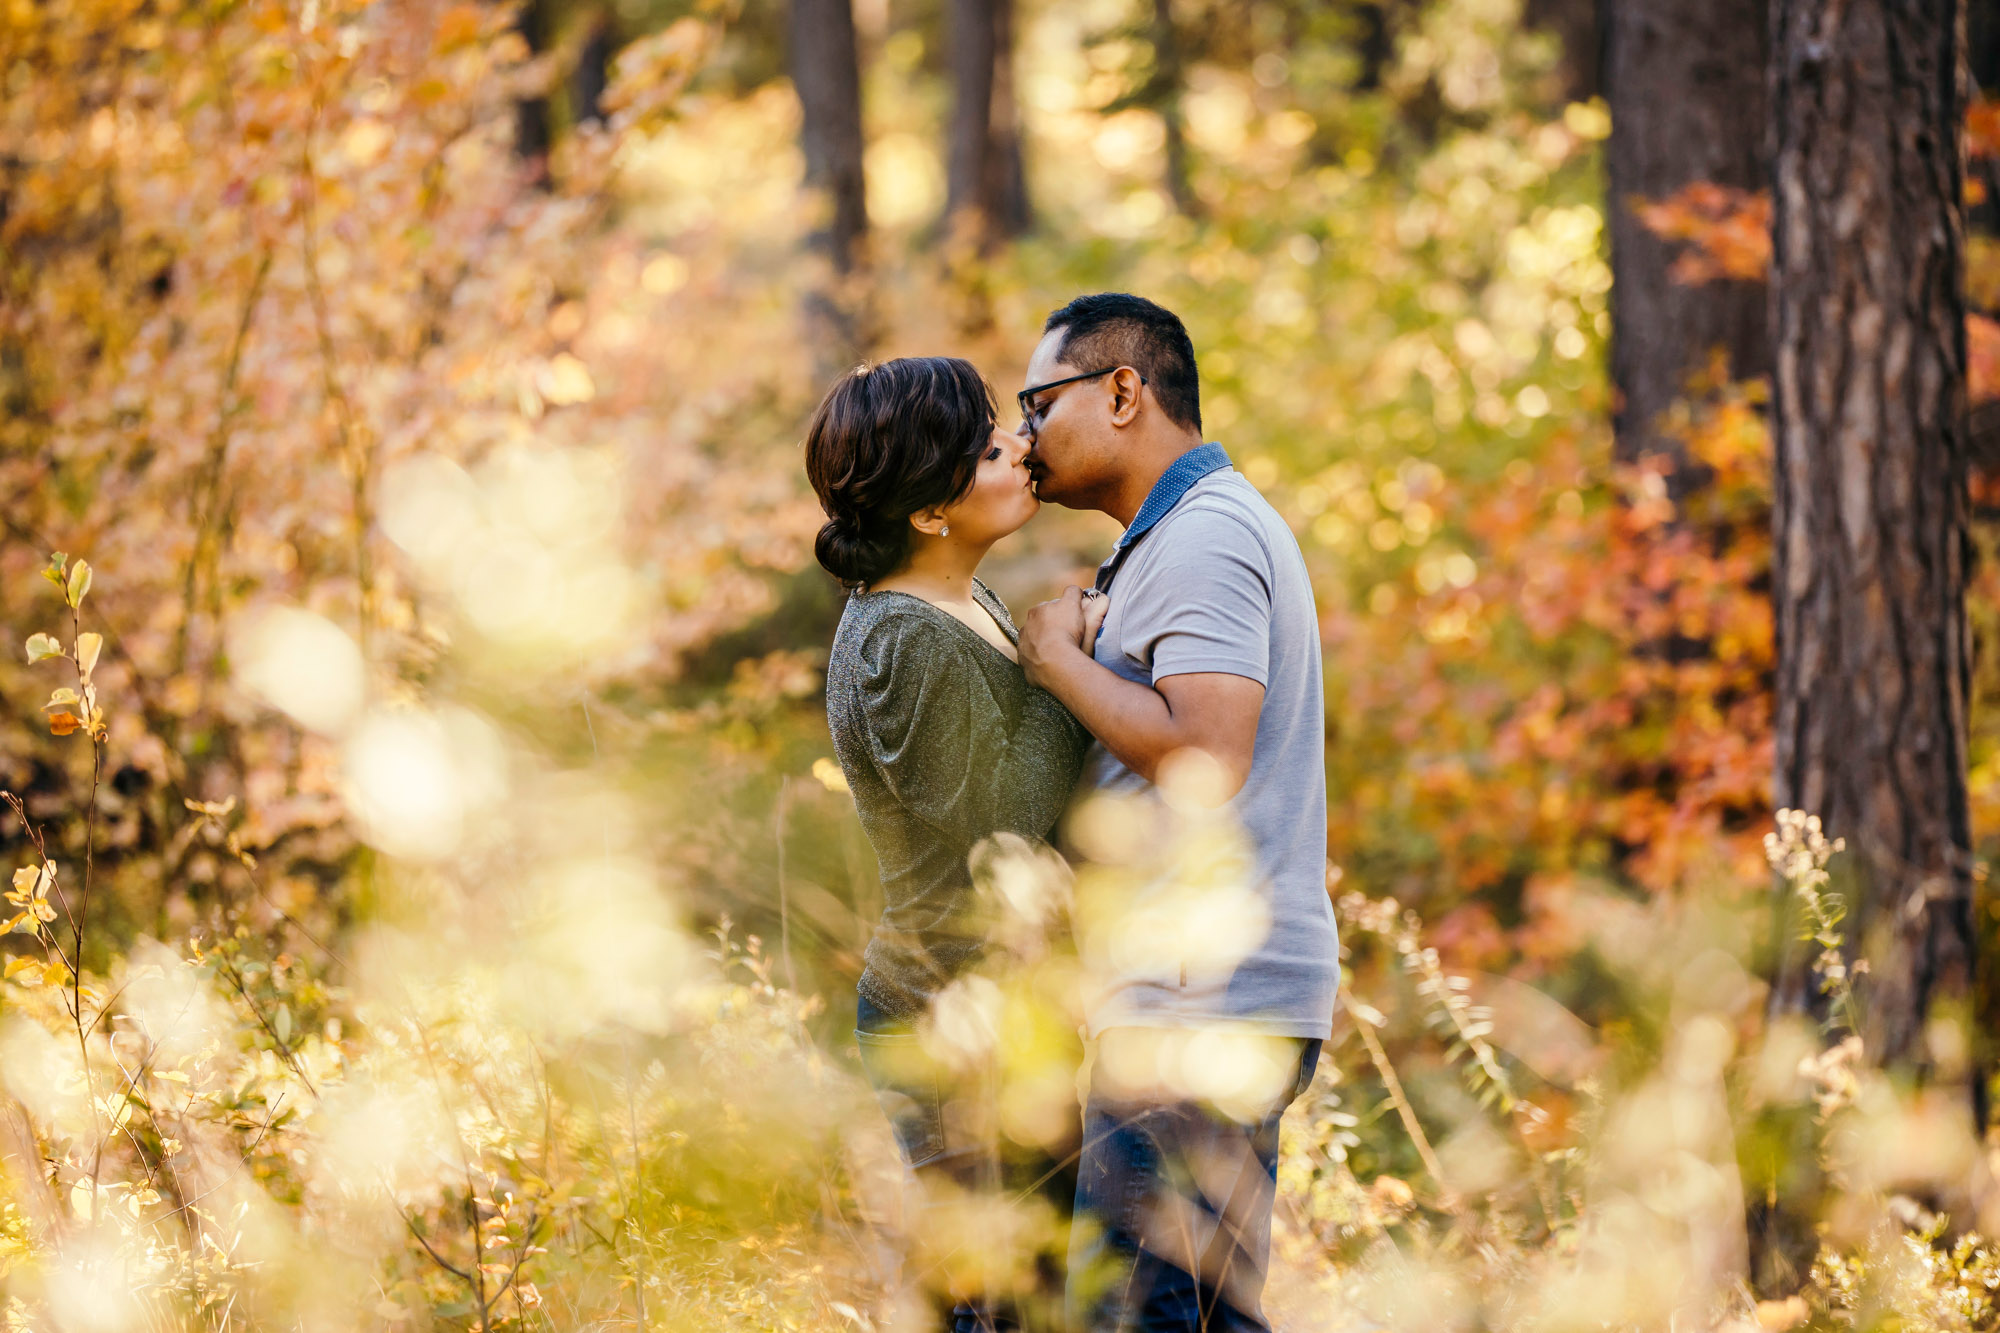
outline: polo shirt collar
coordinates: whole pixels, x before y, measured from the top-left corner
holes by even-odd
[[[1100,567],[1094,583],[1099,591],[1106,589],[1132,547],[1172,510],[1197,483],[1212,473],[1231,466],[1231,460],[1220,443],[1208,442],[1189,450],[1174,461],[1154,485],[1129,526],[1117,542],[1111,555]]]
[[[1196,483],[1214,472],[1231,466],[1231,460],[1220,443],[1208,442],[1189,450],[1173,462],[1155,484],[1116,546],[1121,549],[1132,545],[1170,512]]]

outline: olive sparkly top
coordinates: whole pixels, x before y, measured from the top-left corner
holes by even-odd
[[[880,868],[885,909],[866,950],[858,992],[892,1016],[913,1017],[983,949],[984,931],[975,903],[967,856],[982,839],[1003,830],[1045,840],[1069,801],[1091,736],[1054,697],[1028,683],[1021,667],[969,626],[921,598],[889,589],[851,594],[834,639],[827,674],[827,707],[834,748]],[[973,593],[1011,640],[1019,638],[1005,605],[977,579]]]

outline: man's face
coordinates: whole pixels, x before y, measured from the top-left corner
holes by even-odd
[[[1038,394],[1035,405],[1040,422],[1028,460],[1039,498],[1070,507],[1090,507],[1089,497],[1097,487],[1109,424],[1105,418],[1105,380],[1075,382]],[[1046,334],[1035,349],[1026,371],[1022,388],[1063,380],[1097,367],[1076,367],[1057,359],[1065,330],[1059,329]]]

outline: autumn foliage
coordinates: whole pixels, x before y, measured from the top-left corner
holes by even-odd
[[[0,1313],[9,1328],[378,1327],[890,1328],[914,1326],[929,1269],[1034,1280],[1066,1240],[1040,1195],[967,1217],[908,1273],[896,1267],[897,1171],[847,1050],[848,996],[880,889],[829,752],[818,694],[838,592],[814,565],[796,438],[819,388],[800,298],[825,280],[805,240],[796,105],[756,5],[661,5],[611,60],[599,118],[573,115],[546,158],[522,154],[522,103],[559,94],[580,56],[575,30],[533,51],[513,7],[434,0],[77,0],[13,7],[0,22],[0,601],[14,654],[0,669],[0,838],[11,852],[0,1004]],[[1328,675],[1331,885],[1350,955],[1335,1043],[1286,1140],[1274,1302],[1415,1327],[1567,1327],[1571,1317],[1736,1328],[1891,1307],[1915,1327],[1989,1327],[1991,1296],[1951,1294],[1997,1262],[1977,1236],[1946,1253],[1884,1202],[1972,1168],[1965,1128],[1869,1072],[1848,1031],[1766,1019],[1760,975],[1773,949],[1772,874],[1838,935],[1822,879],[1833,853],[1801,814],[1772,830],[1768,460],[1763,387],[1702,373],[1669,423],[1702,473],[1683,493],[1655,460],[1611,462],[1601,106],[1551,97],[1552,49],[1506,3],[1426,0],[1367,72],[1347,7],[1210,27],[1179,106],[1191,176],[1172,189],[1139,8],[1100,28],[1057,5],[1021,7],[1021,86],[1039,230],[987,257],[942,254],[937,28],[897,10],[869,32],[870,299],[885,353],[955,351],[1011,390],[1045,311],[1083,289],[1139,289],[1186,314],[1200,354],[1207,425],[1298,533],[1319,596]],[[1018,1076],[1023,1143],[1060,1161],[1075,1083],[1058,948],[966,1010]],[[1822,1169],[1852,1192],[1794,1306],[1730,1286],[1745,1197]],[[1769,262],[1769,200],[1699,185],[1639,207],[1691,283],[1760,281]],[[1112,533],[1092,518],[1049,511],[995,558],[992,581],[1019,606],[1088,571]],[[1983,708],[1972,753],[1976,828],[2000,814],[2000,768]],[[2000,391],[2000,323],[1968,323],[1975,397]],[[1855,1144],[1898,1135],[1939,1145],[1905,1175]],[[1991,156],[1995,112],[1981,103],[1967,134]]]

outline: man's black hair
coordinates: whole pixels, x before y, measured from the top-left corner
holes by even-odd
[[[1163,411],[1175,423],[1199,433],[1201,428],[1197,366],[1192,342],[1180,318],[1155,302],[1126,293],[1101,293],[1078,297],[1048,316],[1043,333],[1065,329],[1057,359],[1084,372],[1125,365],[1144,375]]]

